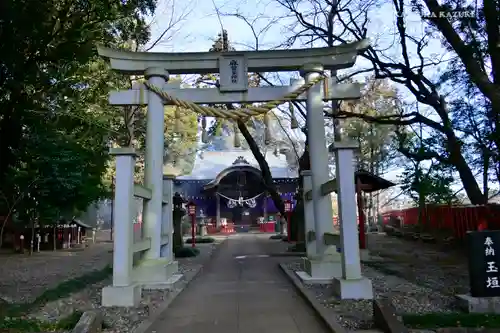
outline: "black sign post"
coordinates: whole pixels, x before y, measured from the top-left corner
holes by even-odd
[[[471,297],[500,297],[500,231],[475,231],[467,233],[468,246],[470,289]]]

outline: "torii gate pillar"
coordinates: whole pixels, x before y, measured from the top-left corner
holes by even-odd
[[[164,145],[164,107],[163,102],[159,96],[152,91],[148,91],[148,97],[146,139],[145,164],[144,181],[147,188],[151,189],[152,193],[152,199],[145,204],[144,211],[145,216],[143,229],[146,237],[151,239],[151,248],[143,254],[145,259],[158,259],[160,256],[161,230],[161,226],[163,190],[163,167]],[[162,87],[168,80],[168,72],[161,68],[148,68],[145,72],[145,77],[150,84]]]
[[[172,260],[171,251],[167,251],[161,247],[171,247],[171,241],[162,245],[162,235],[168,235],[171,239],[171,232],[162,230],[164,213],[163,200],[163,169],[164,163],[163,159],[164,153],[164,104],[160,96],[149,90],[148,97],[146,139],[145,166],[145,186],[151,190],[151,200],[147,201],[144,206],[144,237],[151,239],[151,247],[144,253],[135,277],[137,282],[147,287],[150,286],[156,288],[161,285],[167,284],[168,278],[178,271],[178,263]],[[164,69],[160,67],[151,67],[146,69],[145,76],[149,83],[156,86],[163,87],[169,78],[169,73]],[[162,253],[168,253],[168,257],[163,257]],[[167,214],[172,214],[169,212],[164,212]]]
[[[307,175],[310,179],[311,184],[313,213],[314,221],[313,225],[315,232],[315,248],[314,255],[305,259],[304,266],[305,272],[300,272],[299,277],[304,280],[313,283],[329,283],[331,279],[342,275],[342,268],[340,262],[340,257],[335,246],[325,244],[324,235],[333,233],[333,215],[330,195],[325,196],[320,193],[321,185],[325,183],[329,180],[328,158],[328,151],[325,142],[325,127],[323,113],[323,105],[321,95],[320,85],[315,85],[307,91],[307,117],[310,161],[311,167],[310,174]],[[317,78],[323,70],[323,66],[311,64],[303,67],[301,73],[307,83]]]

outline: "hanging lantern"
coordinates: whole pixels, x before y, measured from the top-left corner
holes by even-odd
[[[233,124],[234,140],[234,147],[236,148],[240,148],[241,146],[241,144],[239,136],[238,126],[236,121],[235,120]]]
[[[174,131],[178,133],[179,131],[180,133],[180,128],[181,126],[180,121],[181,115],[180,108],[178,107],[175,108],[174,117],[175,117],[174,124]]]
[[[202,133],[201,138],[203,143],[208,143],[208,135],[206,129],[206,118],[204,115],[201,120]]]
[[[292,102],[289,102],[289,108],[291,116],[291,129],[295,129],[299,128],[299,125],[297,120],[295,116],[294,107]]]
[[[265,124],[264,141],[267,146],[271,141],[270,121],[269,115],[267,112],[264,116],[264,126]]]
[[[193,216],[197,215],[196,214],[196,204],[192,201],[190,201],[187,205],[188,215]]]

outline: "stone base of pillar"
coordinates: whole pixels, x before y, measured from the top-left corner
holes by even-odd
[[[362,276],[360,279],[352,279],[334,278],[332,282],[332,287],[335,295],[343,299],[353,299],[357,300],[362,299],[367,299],[369,300],[374,298],[373,288],[371,280]]]
[[[173,257],[171,242],[169,241],[170,242],[166,244],[161,246],[160,251],[160,257],[163,258],[169,258]]]
[[[134,307],[139,305],[141,298],[141,287],[136,284],[129,286],[122,286],[118,287],[114,286],[107,286],[102,289],[102,296],[101,303],[103,307],[112,307],[116,306],[121,307]]]
[[[464,294],[456,295],[456,299],[458,302],[458,306],[469,313],[491,313],[500,314],[500,297],[474,297]]]
[[[371,257],[370,253],[368,249],[361,249],[359,250],[360,254],[360,260],[363,261],[368,261],[372,258]]]
[[[333,278],[342,276],[342,267],[339,258],[333,257],[328,257],[324,258],[319,258],[313,259],[305,258],[303,263],[303,267],[304,271],[300,272],[296,272],[300,279],[305,283],[310,284],[328,284],[332,283]]]
[[[307,258],[312,258],[317,257],[317,252],[316,241],[307,241],[306,239],[306,254]]]
[[[371,254],[371,252],[367,249],[360,249],[360,260],[363,262],[377,261],[381,261],[385,260],[381,257],[376,255]]]
[[[182,274],[174,274],[168,278],[165,283],[148,283],[142,284],[142,289],[149,290],[159,290],[157,289],[165,290],[169,290],[171,291],[179,289],[183,281],[184,275]]]
[[[145,289],[168,289],[172,288],[172,282],[176,283],[180,278],[171,278],[175,275],[178,275],[178,261],[170,261],[163,259],[158,259],[156,260],[146,260],[142,262],[134,269],[133,276],[134,281]]]

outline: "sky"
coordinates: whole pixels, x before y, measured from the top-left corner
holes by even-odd
[[[152,42],[158,37],[171,22],[176,22],[171,31],[167,32],[162,41],[151,50],[155,52],[206,52],[212,45],[214,40],[224,27],[229,33],[229,38],[238,50],[247,50],[256,48],[256,41],[251,28],[243,19],[233,16],[236,14],[246,18],[258,34],[258,49],[274,49],[292,33],[287,27],[292,21],[286,18],[275,20],[275,18],[285,16],[285,10],[273,0],[215,0],[211,1],[203,0],[186,1],[172,0],[160,0],[155,16],[151,18]],[[381,7],[371,14],[368,29],[372,43],[376,43],[380,48],[385,50],[383,54],[389,58],[400,57],[400,46],[393,34],[395,16],[392,5],[388,4]],[[421,35],[426,26],[417,14],[410,14],[406,19],[408,31],[413,35]],[[433,41],[426,49],[425,56],[429,59],[440,59],[445,53],[438,41]],[[384,176],[390,180],[397,181],[402,170],[396,168]],[[402,98],[408,103],[414,102],[414,97],[403,87],[400,91]],[[369,63],[360,57],[352,70],[356,70],[368,67]],[[437,67],[426,69],[431,75],[436,73],[441,68]],[[347,70],[338,74],[341,76],[348,73]],[[416,60],[415,51],[411,53]],[[301,46],[295,44],[294,49]]]
[[[171,0],[160,0],[152,30],[153,39],[165,29],[173,16],[177,18],[184,17],[182,24],[182,29],[175,29],[174,38],[172,41],[164,43],[155,48],[154,51],[163,52],[201,52],[208,51],[217,35],[222,30],[221,25],[221,21],[224,28],[229,32],[231,40],[254,45],[251,29],[241,20],[237,18],[223,15],[230,13],[241,13],[247,17],[247,14],[257,11],[259,13],[270,7],[261,2],[257,4],[252,1],[236,1],[216,0],[212,1],[202,0],[187,1]],[[264,37],[266,43],[273,43],[278,44],[280,41],[279,25],[274,25]],[[282,12],[278,6],[272,6],[273,15],[280,15]],[[266,24],[267,18],[262,18],[256,21],[257,25]],[[216,8],[222,13],[219,21]],[[171,7],[175,8],[172,16]],[[248,49],[243,47],[238,47],[238,49]]]

